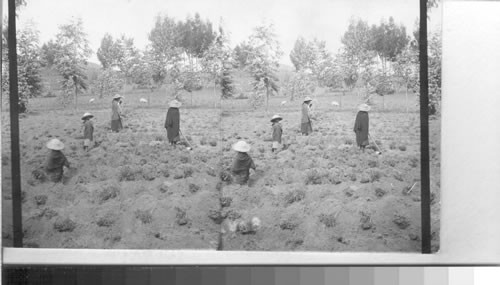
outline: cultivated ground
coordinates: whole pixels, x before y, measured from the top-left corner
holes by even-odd
[[[125,93],[125,130],[118,134],[110,133],[110,103],[108,99],[89,104],[88,97],[81,97],[79,110],[58,108],[54,98],[33,100],[33,113],[21,117],[21,152],[24,240],[27,247],[105,248],[263,250],[368,251],[420,251],[420,160],[419,119],[417,107],[412,105],[406,114],[404,94],[387,96],[384,111],[378,98],[370,116],[370,131],[382,151],[380,156],[370,149],[365,154],[357,151],[352,129],[359,97],[352,95],[342,97],[342,109],[329,103],[340,98],[331,94],[316,95],[314,135],[305,138],[299,134],[300,105],[298,101],[279,104],[287,98],[271,98],[269,112],[249,109],[246,100],[222,101],[222,113],[211,89],[193,93],[193,104],[189,95],[181,112],[181,129],[194,147],[190,152],[184,147],[172,149],[166,141],[166,133],[163,127],[167,99],[164,93]],[[12,244],[10,149],[8,113],[2,112],[2,234],[4,247]],[[39,170],[45,161],[48,151],[44,145],[51,137],[59,137],[66,145],[64,152],[75,169],[66,173],[64,185],[44,182]],[[430,121],[431,152],[432,225],[434,251],[439,247],[439,167],[440,121],[434,118]],[[257,165],[257,172],[252,174],[250,186],[233,185],[226,174],[235,153],[229,147],[240,139],[246,139],[253,147],[250,153]],[[95,138],[99,145],[88,153],[84,153],[80,117],[86,110],[96,115]],[[271,131],[269,119],[275,112],[283,116],[284,142],[291,146],[277,154],[271,153]],[[150,105],[139,104],[140,97],[150,98]],[[257,217],[261,224],[255,228],[249,221]],[[417,102],[411,95],[408,102]]]

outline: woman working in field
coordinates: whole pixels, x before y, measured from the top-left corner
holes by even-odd
[[[51,181],[56,183],[61,181],[63,177],[63,168],[65,165],[68,169],[71,166],[62,151],[64,148],[64,144],[60,140],[56,139],[52,139],[46,144],[47,148],[51,150],[48,157],[45,169]]]
[[[232,166],[231,171],[236,183],[243,185],[247,183],[249,179],[250,171],[248,170],[252,169],[256,170],[256,166],[251,158],[248,154],[251,148],[249,144],[244,141],[239,141],[232,147],[237,153]]]
[[[114,132],[119,132],[119,130],[123,129],[122,120],[121,121],[122,110],[120,104],[121,100],[123,97],[121,95],[117,94],[113,97],[112,103],[112,107],[111,126],[111,130]]]
[[[174,100],[169,103],[169,108],[167,112],[166,119],[164,127],[166,128],[167,132],[167,136],[170,143],[172,145],[175,147],[176,143],[180,140],[180,116],[179,109],[182,104],[178,100]]]
[[[356,141],[359,148],[364,152],[365,148],[369,143],[368,137],[369,131],[369,120],[368,111],[370,110],[370,106],[366,104],[362,104],[359,106],[359,110],[356,117],[354,127],[354,131],[356,135]]]
[[[301,133],[304,135],[308,135],[313,132],[312,128],[310,112],[310,104],[312,100],[310,97],[306,97],[303,102],[302,107],[301,127]]]

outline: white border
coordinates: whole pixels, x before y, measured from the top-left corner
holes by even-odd
[[[20,264],[113,265],[117,264],[130,265],[210,265],[292,265],[296,264],[313,265],[346,265],[369,264],[386,265],[445,264],[500,264],[500,194],[500,188],[494,178],[500,175],[500,86],[500,31],[500,2],[453,1],[449,0],[441,4],[443,8],[443,66],[442,151],[442,188],[441,249],[439,253],[430,255],[395,253],[337,253],[315,252],[228,252],[181,250],[100,250],[78,249],[31,249],[3,248],[3,264]]]

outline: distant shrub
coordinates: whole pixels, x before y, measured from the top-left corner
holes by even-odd
[[[99,193],[98,196],[98,200],[99,204],[101,204],[110,199],[116,198],[119,194],[120,192],[120,188],[116,185],[113,184],[105,186]]]
[[[136,210],[135,213],[135,217],[140,220],[143,224],[150,224],[152,221],[152,216],[150,212],[149,211],[141,210]]]
[[[70,219],[69,218],[61,219],[63,218],[59,219],[54,223],[54,229],[60,232],[72,232],[76,227],[76,223]]]
[[[320,214],[319,217],[319,221],[327,227],[334,227],[336,224],[336,219],[335,214],[331,213],[333,214]]]
[[[303,200],[305,197],[305,191],[300,189],[297,189],[292,191],[287,194],[286,195],[284,199],[285,203],[285,205],[287,205]]]

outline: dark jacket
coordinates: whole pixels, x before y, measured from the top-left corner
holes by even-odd
[[[278,122],[274,122],[272,126],[273,131],[272,136],[272,141],[275,141],[281,143],[282,133],[282,125]]]
[[[51,150],[47,161],[46,168],[47,171],[50,172],[62,171],[63,167],[64,166],[69,167],[69,163],[65,156],[61,151],[57,150]]]
[[[167,131],[168,140],[171,142],[180,140],[179,139],[180,121],[180,116],[179,109],[177,108],[170,107],[167,112],[165,124],[165,127]]]
[[[84,139],[88,139],[92,141],[93,139],[93,135],[94,127],[91,121],[90,120],[86,120],[84,123]]]
[[[250,168],[254,169],[255,171],[256,167],[252,159],[247,153],[239,152],[238,152],[235,158],[233,165],[231,169],[233,175],[236,181],[234,182],[241,184],[243,184],[247,182],[249,177],[249,172]]]
[[[369,144],[368,138],[369,130],[369,117],[367,112],[363,111],[359,111],[357,114],[354,126],[354,131],[356,134],[356,141],[358,146],[365,146]]]

